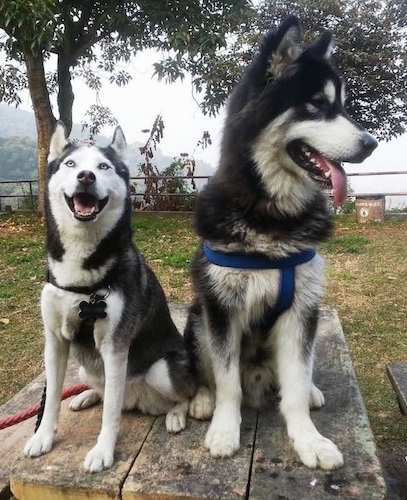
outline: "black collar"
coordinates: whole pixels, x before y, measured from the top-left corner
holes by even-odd
[[[107,275],[100,281],[92,286],[62,286],[58,284],[52,272],[48,268],[46,275],[46,282],[50,283],[60,289],[71,292],[87,295],[92,296],[90,295],[95,295],[98,290],[105,289],[110,289],[109,280],[109,276]]]

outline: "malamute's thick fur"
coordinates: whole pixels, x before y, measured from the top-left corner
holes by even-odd
[[[79,363],[81,380],[92,388],[77,396],[70,404],[71,410],[80,410],[103,400],[102,427],[96,445],[86,456],[84,468],[92,473],[112,466],[122,409],[137,408],[144,412],[156,415],[165,413],[167,429],[176,433],[185,427],[185,416],[188,398],[194,394],[195,386],[183,340],[171,318],[163,291],[155,276],[133,244],[130,224],[131,210],[128,170],[123,160],[126,144],[121,128],[116,129],[112,143],[105,148],[72,145],[67,139],[64,125],[59,121],[51,141],[49,157],[46,203],[47,233],[47,249],[49,281],[44,287],[41,299],[41,308],[45,331],[46,402],[41,425],[26,445],[24,451],[27,456],[35,457],[51,450],[56,432],[62,390],[69,349]]]
[[[313,44],[305,48],[301,47],[299,23],[295,17],[289,17],[278,30],[269,32],[264,38],[257,54],[231,96],[224,128],[219,169],[198,198],[196,209],[196,230],[210,250],[224,254],[254,254],[279,259],[312,249],[330,235],[332,227],[323,188],[331,187],[337,204],[343,203],[346,198],[346,176],[340,162],[362,162],[377,146],[376,140],[346,114],[344,84],[329,60],[332,50],[330,33],[325,33]],[[295,268],[295,290],[292,305],[280,315],[274,325],[262,324],[262,318],[277,300],[281,272],[275,269],[251,270],[214,264],[207,259],[201,243],[197,251],[192,270],[196,301],[191,308],[185,335],[202,382],[190,407],[190,414],[198,418],[213,417],[204,443],[213,456],[230,456],[239,448],[242,401],[256,407],[261,405],[271,387],[277,387],[281,398],[280,408],[287,425],[288,434],[302,462],[308,466],[335,469],[343,464],[342,455],[333,442],[321,435],[310,419],[310,408],[320,408],[324,403],[324,396],[312,382],[313,348],[318,319],[318,306],[323,290],[323,259],[318,255]]]

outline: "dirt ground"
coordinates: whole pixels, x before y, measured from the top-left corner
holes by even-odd
[[[378,449],[378,454],[383,470],[387,486],[388,493],[387,500],[407,500],[407,443],[394,442]],[[406,417],[406,426],[407,424],[407,415]]]

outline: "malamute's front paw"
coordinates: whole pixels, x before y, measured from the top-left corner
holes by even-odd
[[[182,402],[184,403],[177,404],[167,412],[165,421],[167,431],[171,433],[178,433],[186,428],[186,416],[188,412],[188,402]]]
[[[214,396],[210,390],[205,386],[200,386],[197,391],[194,397],[189,404],[189,414],[192,418],[202,420],[206,420],[211,418],[214,412],[215,406],[215,400]]]
[[[325,470],[330,470],[337,469],[343,466],[343,457],[341,453],[333,442],[318,433],[304,433],[301,437],[294,442],[294,447],[300,458],[303,463],[310,468],[315,468],[318,466]]]
[[[41,432],[40,429],[29,439],[24,448],[24,455],[27,457],[37,457],[50,451],[52,448],[54,437],[54,433]]]
[[[114,461],[114,451],[110,447],[108,448],[98,443],[93,449],[89,451],[85,459],[84,464],[84,468],[86,471],[91,473],[98,472],[111,467]]]
[[[225,418],[220,414],[215,413],[210,426],[207,432],[205,440],[205,447],[209,450],[211,455],[215,457],[230,457],[240,448],[240,420],[235,418]]]

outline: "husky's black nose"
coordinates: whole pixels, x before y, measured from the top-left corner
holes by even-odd
[[[378,143],[374,136],[372,135],[368,132],[364,132],[362,136],[361,141],[363,146],[364,152],[366,156],[370,155],[373,151],[378,145]]]
[[[95,182],[96,178],[95,174],[93,172],[85,170],[79,172],[77,176],[78,181],[85,185],[89,185]]]

